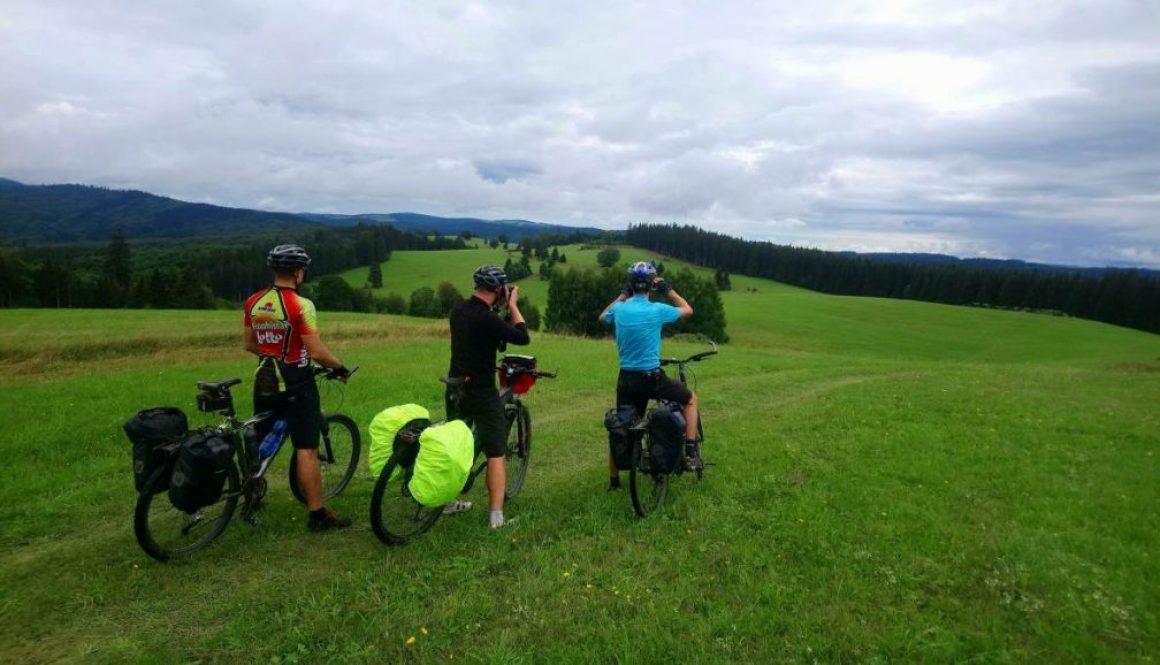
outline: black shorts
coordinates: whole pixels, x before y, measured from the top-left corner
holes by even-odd
[[[451,401],[452,391],[457,389],[449,387],[444,395],[448,421],[456,418],[464,420],[469,426],[475,425],[479,443],[488,458],[504,457],[506,453],[507,423],[502,402],[494,385],[485,385],[480,387],[463,389],[459,411],[455,412]]]
[[[276,393],[261,392],[256,389],[254,393],[254,413],[274,412],[278,418],[286,419],[290,436],[295,449],[315,449],[319,447],[322,418],[320,408],[320,401],[317,385],[312,381],[292,391]],[[272,418],[258,425],[257,434],[260,440],[267,434],[276,418]]]
[[[685,405],[691,400],[693,395],[687,386],[667,377],[662,369],[648,371],[620,370],[617,385],[617,406],[633,406],[639,415],[645,415],[649,399],[665,399]]]

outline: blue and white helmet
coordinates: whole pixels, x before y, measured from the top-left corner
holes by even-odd
[[[650,262],[641,261],[633,264],[628,268],[629,281],[631,288],[635,291],[646,291],[650,289],[654,280],[657,275],[656,267]]]

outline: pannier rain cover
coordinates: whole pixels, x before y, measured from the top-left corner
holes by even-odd
[[[410,421],[418,419],[429,419],[430,415],[427,409],[415,404],[405,404],[387,408],[375,416],[369,427],[371,439],[369,454],[369,467],[373,476],[377,478],[391,456],[396,435],[401,428]]]
[[[474,441],[472,433],[462,420],[453,420],[445,423],[434,425],[424,430],[420,438],[420,448],[409,487],[412,496],[421,504],[428,507],[437,507],[448,503],[455,499],[463,487],[469,474],[474,456]]]

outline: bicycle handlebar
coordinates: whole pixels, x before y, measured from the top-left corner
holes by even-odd
[[[660,363],[662,366],[671,365],[683,365],[692,362],[698,362],[719,353],[716,343],[710,342],[712,349],[707,351],[701,352],[693,355],[683,360],[675,358],[661,359]]]
[[[552,379],[557,378],[558,371],[549,372],[545,372],[537,370],[532,374],[537,378],[548,378]]]
[[[349,369],[348,367],[345,375],[339,375],[335,373],[337,369],[328,368],[321,366],[314,366],[313,371],[314,375],[321,376],[326,380],[337,380],[341,378],[348,378],[354,374],[359,368],[359,365]]]

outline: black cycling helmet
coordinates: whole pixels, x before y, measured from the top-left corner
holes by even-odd
[[[475,286],[478,288],[496,289],[508,284],[508,277],[500,267],[493,265],[486,265],[478,268],[473,275]]]
[[[291,272],[308,267],[311,262],[310,258],[303,248],[295,244],[284,244],[276,246],[267,254],[267,264],[271,269]]]
[[[631,288],[636,292],[647,291],[651,288],[653,281],[657,275],[657,271],[651,262],[640,261],[633,264],[629,267],[627,271]]]

